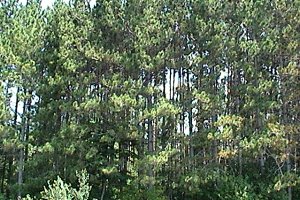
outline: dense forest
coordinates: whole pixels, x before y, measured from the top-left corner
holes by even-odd
[[[57,0],[52,7],[42,8],[40,0],[28,0],[26,4],[15,0],[1,0],[0,8],[0,199],[27,199],[84,200],[88,199],[113,200],[300,200],[300,4],[299,0],[99,0],[92,6],[89,0]]]

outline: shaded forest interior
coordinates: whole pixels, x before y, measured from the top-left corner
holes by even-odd
[[[1,0],[0,6],[0,199],[32,198],[53,199],[65,199],[178,200],[254,200],[285,200],[300,199],[299,143],[300,137],[300,0],[246,0],[234,1],[206,0],[97,0],[94,6],[86,0],[72,0],[68,3],[57,0],[52,7],[42,8],[39,0],[29,0],[24,5],[15,0]]]

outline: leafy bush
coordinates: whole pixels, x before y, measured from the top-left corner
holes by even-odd
[[[51,185],[49,181],[48,184],[48,188],[45,187],[43,192],[42,190],[41,194],[41,198],[45,200],[74,200],[72,199],[81,200],[86,200],[88,199],[91,188],[91,186],[89,186],[88,181],[89,178],[87,173],[86,170],[84,170],[80,172],[81,173],[76,172],[76,177],[77,175],[79,184],[78,189],[72,188],[70,184],[64,183],[62,179],[59,176]],[[32,200],[35,198],[31,198],[29,195],[23,200]]]

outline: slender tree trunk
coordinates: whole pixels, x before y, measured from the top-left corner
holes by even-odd
[[[193,139],[193,125],[192,104],[192,99],[190,96],[188,102],[189,100],[188,116],[189,134],[189,147],[190,161],[190,170],[193,170],[194,162],[194,156]],[[187,88],[189,94],[191,92],[190,73],[189,68],[187,71]]]
[[[176,92],[175,86],[176,88],[175,84],[176,74],[177,73],[175,69],[173,71],[173,78],[172,82],[173,80],[172,85],[172,93],[174,103],[176,100],[175,96]]]
[[[166,76],[167,68],[165,67],[164,68],[162,73],[162,77],[163,81],[162,79],[163,83],[163,97],[166,98]],[[164,66],[165,66],[166,66],[165,61],[164,62]]]
[[[27,119],[26,126],[24,140],[24,141],[28,141],[29,135],[30,125],[31,115],[30,117],[31,107],[31,98],[32,92],[28,93],[30,94],[30,96],[28,100],[27,107],[26,115],[27,115],[26,121]],[[24,156],[25,163],[28,159],[28,145],[26,142],[25,149],[25,158]]]
[[[19,156],[18,173],[18,182],[17,180],[18,186],[18,199],[21,199],[22,197],[22,186],[23,182],[24,168],[24,148],[23,146],[25,141],[26,121],[27,102],[25,99],[23,107],[22,120],[22,125],[20,135],[21,148],[19,151]],[[26,90],[25,93],[26,95]]]
[[[151,154],[153,154],[154,150],[154,135],[153,124],[153,120],[150,118],[149,117],[147,121],[148,135],[148,152]],[[152,85],[152,78],[150,72],[148,72],[146,79],[147,79],[147,83],[148,85]],[[148,96],[147,99],[147,105],[149,109],[152,105],[152,96]],[[148,175],[151,177],[155,176],[154,175],[154,171],[153,173],[152,165],[151,167],[148,171]],[[154,185],[149,185],[149,188],[152,188],[153,186]]]
[[[287,154],[287,173],[290,173],[291,171],[291,167],[290,152],[290,146],[289,144],[290,140],[288,139]],[[290,185],[288,188],[288,200],[292,200],[292,189]]]
[[[100,200],[104,200],[104,198],[106,190],[107,180],[104,181],[106,182],[104,182],[102,187],[101,196]]]
[[[5,193],[4,186],[5,179],[6,173],[6,169],[9,153],[4,151],[3,154],[4,159],[2,167],[2,173],[1,186],[0,190],[3,195]],[[9,84],[8,82],[5,88],[5,95],[6,105],[9,105],[10,104],[9,99],[8,93],[9,91]],[[1,85],[3,83],[1,82],[0,82]]]
[[[7,155],[4,155],[4,159],[2,167],[2,172],[1,187],[1,193],[4,193],[4,184],[6,171],[7,159]]]
[[[262,131],[262,126],[260,114],[261,111],[259,107],[257,107],[255,111],[255,116],[256,122],[255,129],[257,133],[260,133],[261,129]],[[263,174],[265,170],[265,150],[263,146],[263,149],[260,150],[260,156],[259,160],[260,168],[260,173]],[[256,56],[254,59],[254,67],[256,71],[256,72],[260,72],[259,71],[258,62]],[[259,86],[258,79],[258,73],[257,73],[256,73],[254,79],[254,83],[255,87],[257,87]],[[256,94],[259,95],[261,94]],[[260,99],[259,100],[260,102]]]
[[[287,157],[286,164],[287,173],[290,173],[291,171],[291,163],[290,156],[291,152],[290,145],[290,133],[287,133],[286,137],[287,141],[286,152]],[[284,106],[283,117],[284,125],[287,125],[288,121],[287,116],[288,109],[287,108],[286,102],[284,100],[283,105]],[[288,186],[288,200],[292,200],[292,190],[291,186]]]
[[[13,151],[11,156],[9,156],[8,166],[7,181],[8,185],[12,184],[11,183],[11,179],[13,176],[13,169],[14,155],[14,151]],[[17,128],[18,111],[19,97],[20,88],[18,86],[16,94],[16,100],[14,110],[14,114],[13,125],[16,130]],[[7,187],[6,196],[7,199],[11,198],[10,197],[10,189],[11,188]]]
[[[169,68],[169,99],[172,100],[172,83],[171,85],[172,81],[172,70],[173,69]]]
[[[148,120],[148,149],[149,153],[153,153],[154,151],[154,140],[153,125],[153,120],[149,119]]]

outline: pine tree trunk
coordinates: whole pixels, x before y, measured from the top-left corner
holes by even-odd
[[[18,86],[16,94],[16,100],[14,108],[14,113],[13,126],[16,130],[17,126],[18,112],[19,96],[20,89]],[[11,183],[11,179],[13,176],[13,171],[14,155],[14,151],[10,157],[9,156],[8,167],[8,173],[7,182],[9,186]],[[7,199],[11,198],[10,197],[10,189],[11,188],[7,187],[6,196]]]
[[[4,159],[2,167],[2,172],[1,187],[1,192],[3,195],[4,191],[4,184],[6,171],[7,159],[7,155],[4,155]]]
[[[17,180],[18,186],[18,199],[21,199],[22,197],[22,186],[23,182],[24,168],[24,147],[23,147],[25,140],[26,119],[27,103],[25,99],[23,107],[22,120],[22,125],[20,135],[20,142],[22,146],[21,147],[19,151],[19,156],[18,173],[18,182]],[[25,93],[26,95],[26,90]]]

